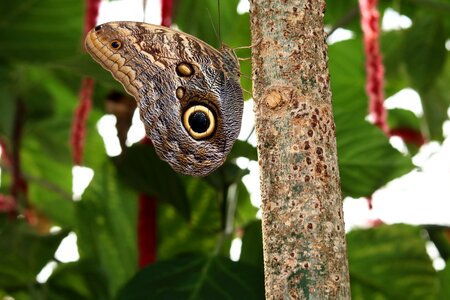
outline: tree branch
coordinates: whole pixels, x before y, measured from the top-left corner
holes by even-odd
[[[253,51],[253,80],[255,107],[255,120],[259,155],[265,278],[266,299],[350,299],[349,279],[339,174],[337,165],[335,131],[331,102],[330,80],[327,65],[328,58],[323,21],[325,0],[309,1],[298,0],[278,1],[252,0],[250,10]]]

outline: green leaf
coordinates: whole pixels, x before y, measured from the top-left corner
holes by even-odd
[[[36,283],[36,276],[49,261],[53,259],[54,253],[67,233],[66,231],[62,231],[56,234],[44,235],[39,235],[25,222],[16,221],[5,226],[0,229],[0,287],[3,289],[15,290],[14,289],[26,288]]]
[[[443,141],[444,138],[443,133],[443,123],[449,118],[447,111],[450,105],[450,96],[448,84],[450,81],[450,60],[447,60],[443,71],[439,77],[435,80],[434,84],[427,89],[419,92],[424,113],[424,119],[426,122],[426,127],[428,130],[428,135],[431,140]]]
[[[2,86],[0,89],[0,137],[4,136],[10,138],[12,134],[14,118],[16,114],[16,103],[14,98],[11,92],[7,90],[7,88]]]
[[[159,200],[173,205],[186,220],[190,220],[190,208],[183,183],[179,175],[172,170],[169,165],[158,157],[153,147],[149,145],[140,144],[136,144],[126,150],[123,156],[116,159],[116,165],[121,179],[130,186],[140,192],[154,196]]]
[[[441,19],[431,14],[421,14],[413,20],[413,26],[407,30],[405,38],[404,57],[406,64],[407,70],[415,87],[419,90],[428,90],[441,72],[444,65],[447,54],[445,46],[447,35],[444,29]]]
[[[335,27],[337,26],[347,28],[350,24],[353,25],[352,28],[359,22],[359,8],[357,0],[345,1],[328,1],[325,14],[325,24]],[[344,20],[347,21],[345,24],[343,22]]]
[[[333,95],[333,106],[336,128],[338,155],[342,190],[347,195],[354,197],[367,196],[391,180],[410,171],[413,167],[410,158],[406,157],[401,154],[390,145],[388,139],[379,129],[364,120],[368,113],[367,106],[367,97],[364,90],[365,82],[364,64],[362,46],[360,40],[355,39],[334,44],[329,47],[331,80]]]
[[[420,132],[420,121],[419,119],[412,111],[403,109],[391,109],[389,110],[388,111],[388,120],[389,128],[394,129],[411,129]]]
[[[263,275],[262,270],[242,263],[234,262],[222,257],[211,257],[195,254],[181,256],[167,261],[158,262],[140,271],[125,287],[121,292],[118,299],[128,300],[149,299],[250,299],[264,299],[264,294]]]
[[[58,60],[74,55],[80,52],[82,48],[81,42],[83,18],[83,2],[78,0],[68,0],[64,1],[56,0],[26,0],[22,1],[0,1],[0,10],[5,14],[0,21],[0,35],[2,38],[2,47],[0,47],[0,57],[6,60],[15,61],[19,60],[23,61],[39,63]]]
[[[251,264],[260,268],[264,268],[263,259],[263,252],[262,235],[261,220],[255,220],[247,225],[244,229],[244,235],[242,239],[242,245],[241,250],[240,261]]]
[[[214,250],[218,237],[222,230],[221,225],[222,216],[221,214],[219,198],[220,193],[215,190],[202,179],[187,176],[183,178],[184,184],[191,208],[192,215],[188,225],[178,212],[171,205],[158,205],[158,257],[163,259],[172,257],[181,252],[197,252],[210,253]]]
[[[117,291],[134,273],[137,267],[137,239],[136,235],[137,221],[137,195],[129,192],[126,188],[117,182],[115,169],[110,163],[105,163],[101,169],[95,169],[94,179],[86,191],[81,201],[77,202],[77,233],[80,257],[96,263],[95,267],[103,269],[108,276],[109,288],[109,294],[114,295]]]
[[[243,157],[256,161],[258,160],[256,148],[249,143],[244,141],[238,140],[236,140],[232,149],[227,158],[229,160],[234,159],[239,157]]]
[[[230,44],[238,39],[243,40],[250,41],[249,23],[247,22],[246,28],[239,26],[241,31],[236,32],[233,24],[240,23],[240,19],[248,19],[248,13],[247,16],[237,14],[237,6],[240,0],[232,0],[222,1],[219,8],[216,1],[202,0],[194,1],[181,1],[177,3],[174,16],[174,21],[181,30],[195,36],[209,44],[218,48],[222,42],[228,45],[234,46]],[[220,27],[220,36],[223,40],[219,41],[219,25]],[[241,39],[240,35],[244,36],[244,32],[246,37]],[[219,20],[219,12],[220,14],[220,24],[218,24]],[[226,40],[228,36],[231,40]]]
[[[426,251],[424,239],[420,228],[406,225],[384,225],[379,227],[365,230],[354,230],[347,235],[348,247],[348,255],[351,281],[352,299],[433,299],[433,292],[437,291],[438,283],[437,274]]]
[[[72,201],[72,163],[68,144],[60,141],[68,141],[70,129],[70,118],[51,118],[51,119],[36,121],[25,128],[21,158],[23,163],[23,170],[30,177],[29,184],[29,190],[30,200],[37,209],[53,219],[57,224],[70,227],[74,225],[75,216],[74,205]]]
[[[440,283],[440,287],[438,295],[436,299],[442,300],[449,299],[450,297],[450,260],[446,261],[446,268],[439,272],[438,273]]]
[[[384,74],[384,82],[385,96],[388,97],[411,85],[408,78],[405,63],[405,59],[403,54],[404,50],[408,45],[405,45],[405,30],[396,30],[394,31],[382,32],[380,36],[381,51],[385,73]]]
[[[48,280],[45,285],[46,298],[54,300],[61,299],[87,299],[111,299],[111,297],[108,293],[108,286],[107,277],[103,270],[93,261],[79,261],[74,263],[60,264],[56,269]]]
[[[231,184],[239,182],[243,176],[247,175],[250,172],[246,169],[242,169],[235,164],[227,160],[220,168],[215,171],[204,178],[206,182],[207,182],[217,190],[219,191],[223,191],[228,188]]]

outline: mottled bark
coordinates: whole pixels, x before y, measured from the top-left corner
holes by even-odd
[[[261,175],[260,184],[262,199],[262,210],[266,299],[350,299],[350,292],[341,194],[336,152],[335,129],[331,104],[330,80],[327,65],[328,56],[323,23],[325,0],[293,0],[287,1],[251,0],[251,24],[253,48],[253,71],[256,129],[258,140],[258,150]]]

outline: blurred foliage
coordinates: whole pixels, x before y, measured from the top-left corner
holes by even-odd
[[[20,153],[23,172],[28,180],[28,198],[41,226],[31,226],[23,220],[12,220],[8,214],[0,214],[0,297],[8,295],[16,299],[138,299],[149,297],[170,299],[263,299],[262,253],[260,223],[256,218],[256,208],[251,205],[249,192],[241,180],[249,171],[236,166],[236,158],[257,159],[255,147],[246,142],[238,141],[224,166],[204,179],[180,176],[159,160],[149,145],[133,145],[117,158],[109,158],[96,128],[97,121],[105,114],[105,97],[112,90],[122,90],[121,86],[82,50],[83,0],[28,0],[24,1],[0,1],[3,16],[0,22],[0,138],[8,148],[12,147],[17,120],[23,125]],[[367,122],[367,98],[365,92],[364,56],[356,0],[328,1],[325,22],[329,28],[342,27],[353,31],[354,38],[330,45],[329,51],[340,170],[343,194],[355,197],[368,196],[391,180],[413,169],[410,155],[401,154],[390,146],[388,139],[380,130]],[[450,33],[450,2],[443,0],[385,0],[380,3],[382,13],[389,7],[409,17],[414,24],[409,28],[381,33],[381,41],[386,73],[386,97],[408,87],[415,89],[421,96],[424,115],[419,117],[405,110],[390,110],[389,126],[419,130],[430,140],[443,141],[442,124],[448,119],[450,66],[445,45]],[[432,225],[423,228],[403,225],[394,225],[350,232],[348,239],[353,299],[450,299],[450,265],[436,273],[425,250],[426,242],[433,242],[444,259],[449,260],[449,228]],[[236,13],[238,0],[221,1],[220,26],[216,1],[202,0],[176,1],[174,21],[179,28],[217,47],[222,42],[233,47],[250,45],[249,15]],[[96,78],[93,109],[89,117],[85,151],[85,165],[95,171],[94,179],[79,202],[71,201],[72,169],[70,141],[71,124],[83,75]],[[137,272],[137,196],[142,191],[158,198],[158,262]],[[55,257],[55,251],[61,241],[71,230],[77,234],[80,261],[68,263],[59,262]],[[240,261],[232,262],[229,258],[231,239],[241,236],[243,243]],[[11,169],[2,164],[0,194],[8,194],[11,187]],[[45,283],[39,283],[35,277],[49,261],[57,261],[57,267]],[[233,233],[223,233],[230,207],[236,207]],[[250,61],[243,61],[242,74],[251,76]],[[26,113],[17,118],[18,103],[24,103]],[[250,57],[250,49],[238,51],[239,57]],[[243,76],[243,88],[251,90],[251,82]],[[63,228],[57,233],[48,232],[51,225]],[[213,28],[220,29],[220,42]]]

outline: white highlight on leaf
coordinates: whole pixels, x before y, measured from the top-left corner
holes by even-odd
[[[136,109],[133,115],[132,122],[132,124],[128,132],[127,137],[126,145],[129,146],[133,145],[134,143],[138,142],[144,138],[145,136],[145,128],[143,123],[140,118],[139,111],[139,109]]]
[[[74,201],[77,201],[81,200],[82,195],[89,184],[93,178],[94,174],[94,171],[90,168],[78,166],[74,166],[72,169],[72,197]]]
[[[61,231],[62,229],[61,227],[57,226],[52,226],[49,231],[51,233],[55,234]]]
[[[381,26],[383,31],[390,31],[397,30],[406,29],[412,26],[412,22],[410,18],[404,15],[400,15],[398,12],[391,8],[387,8],[384,13]]]
[[[250,5],[248,0],[240,0],[238,4],[237,9],[238,14],[242,15],[243,14],[248,13],[250,8]]]
[[[337,28],[332,34],[327,37],[327,42],[329,45],[342,41],[348,40],[353,38],[354,37],[354,33],[352,31],[345,29],[341,28]]]
[[[49,261],[38,274],[36,277],[36,281],[42,284],[46,282],[47,282],[48,278],[50,277],[57,266],[57,263],[54,261]]]
[[[445,268],[446,264],[442,257],[440,255],[438,250],[433,242],[430,241],[426,243],[426,250],[428,254],[433,262],[433,267],[438,271],[442,270]]]
[[[248,140],[248,141],[251,145],[256,146],[256,136],[254,128],[255,123],[254,118],[253,106],[254,102],[253,99],[250,99],[244,102],[244,108],[243,113],[241,130],[238,139],[244,141],[249,137],[250,133],[252,134]]]
[[[404,143],[403,139],[397,136],[393,136],[389,138],[389,141],[392,147],[396,149],[403,154],[407,155],[409,152],[405,142]]]
[[[100,119],[97,123],[97,129],[99,133],[102,137],[104,142],[107,155],[111,157],[119,155],[122,151],[119,140],[117,134],[117,130],[115,126],[116,124],[116,117],[113,115],[107,114],[100,118]]]
[[[242,241],[240,238],[236,238],[232,240],[232,241],[230,249],[230,259],[233,261],[238,261],[240,257],[242,245]]]
[[[412,111],[417,117],[421,117],[423,114],[423,110],[420,97],[418,93],[414,89],[410,88],[405,88],[388,98],[384,102],[384,108],[391,109],[398,108]]]
[[[64,263],[73,262],[78,261],[80,257],[79,254],[77,244],[77,236],[74,232],[70,232],[61,242],[58,248],[55,253],[55,258],[60,261]]]

